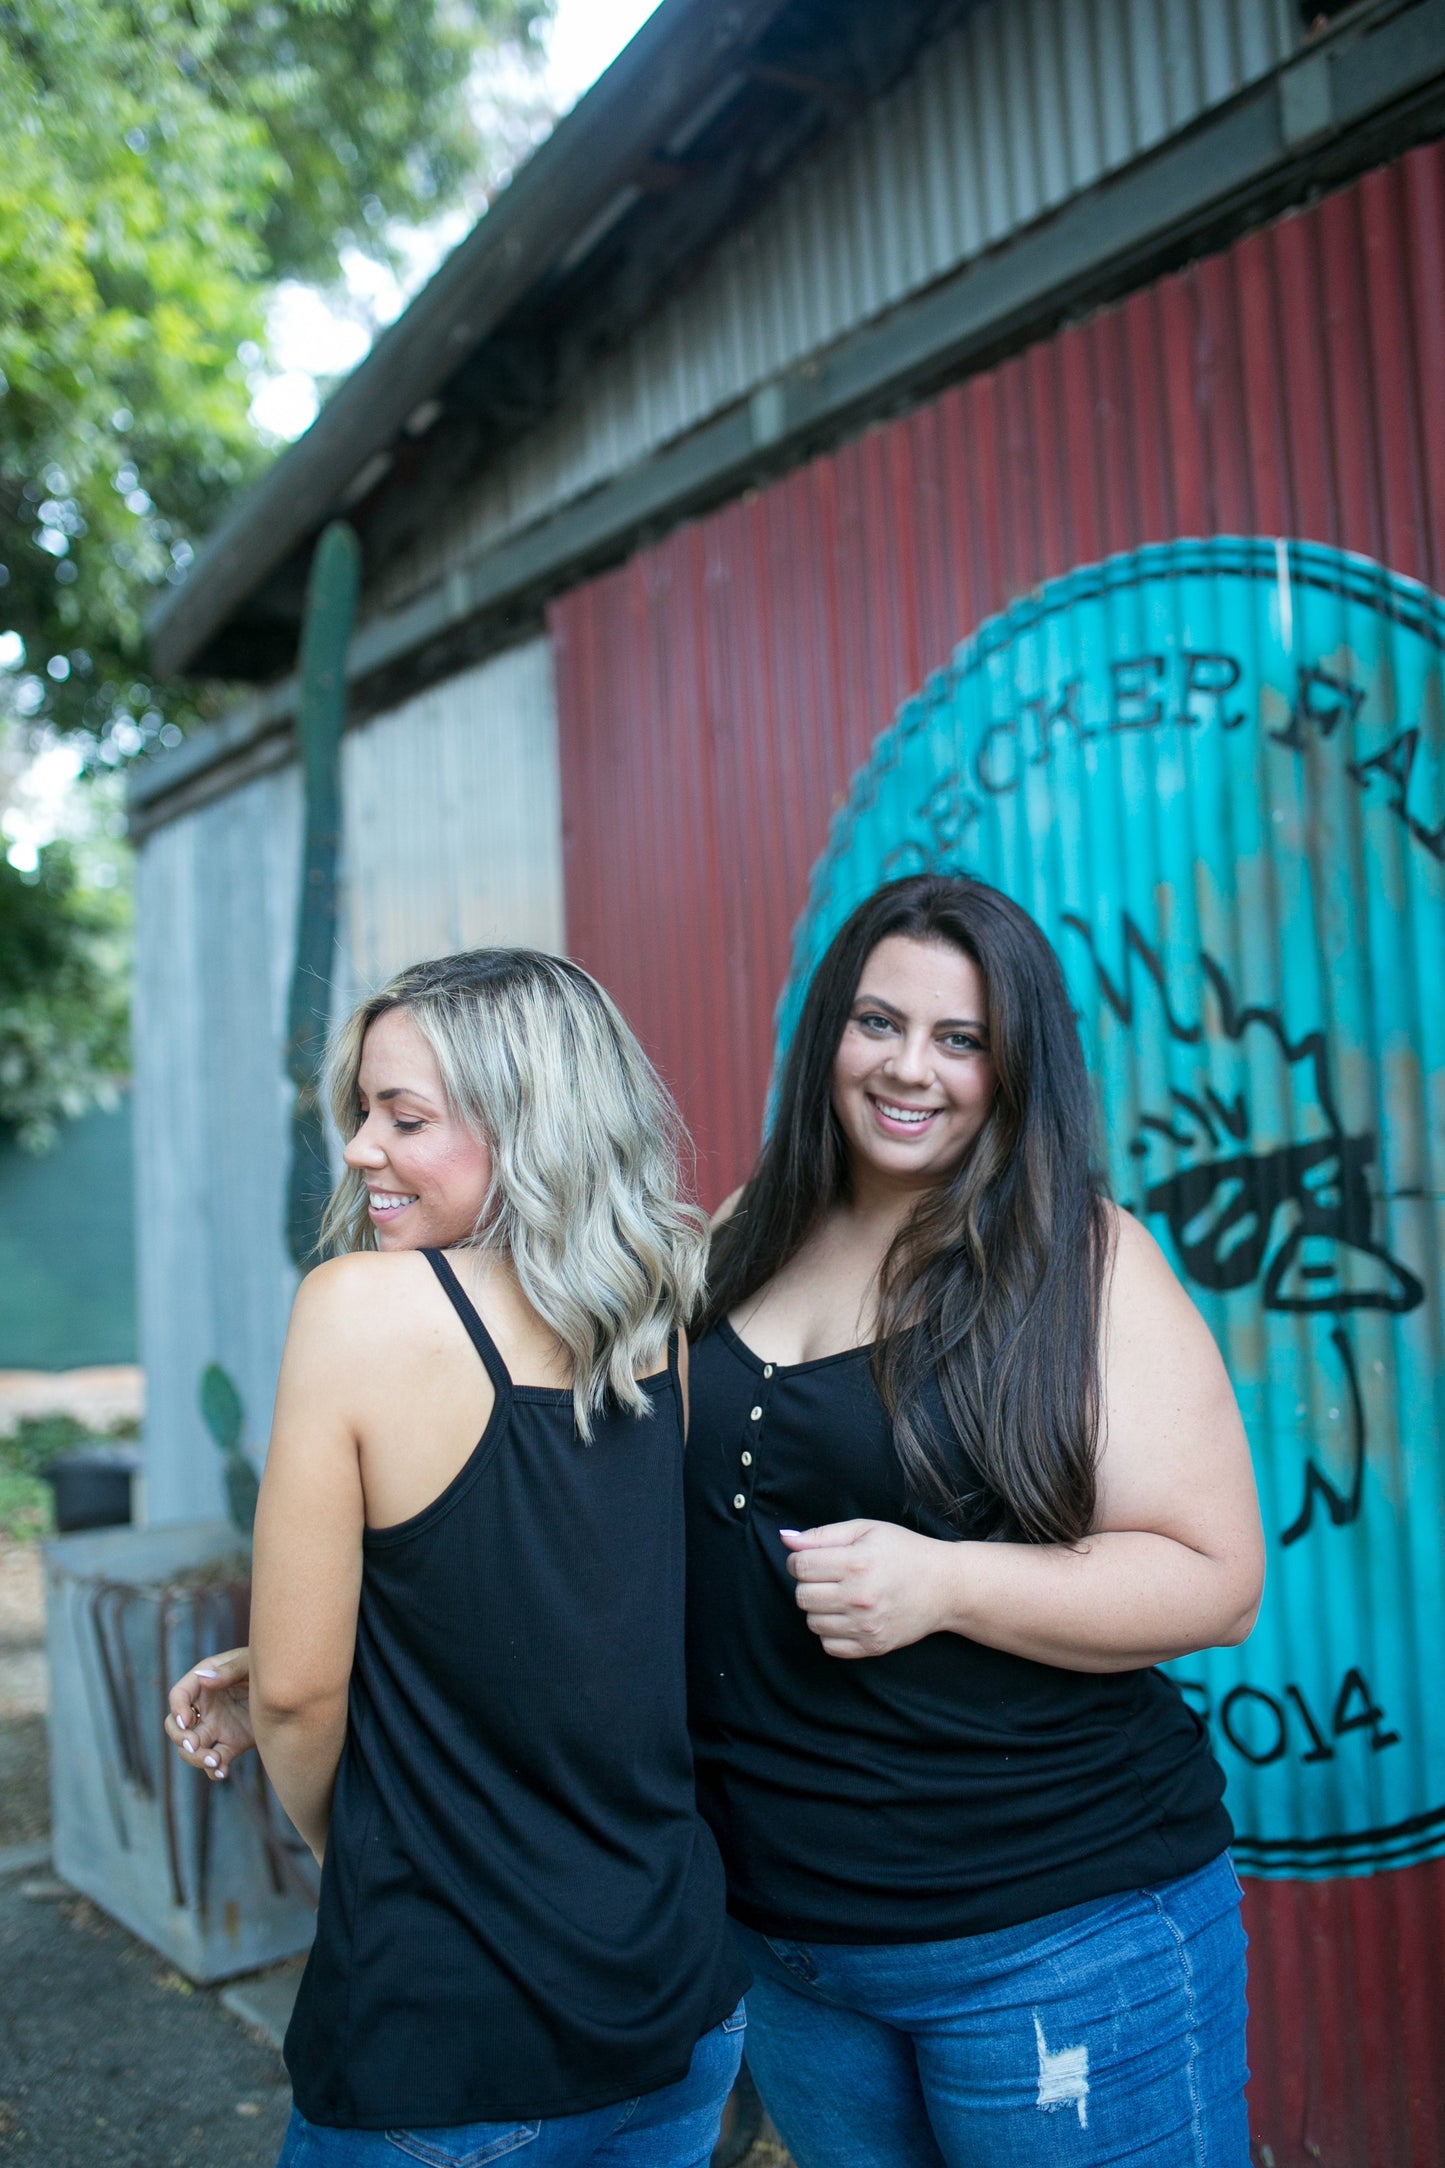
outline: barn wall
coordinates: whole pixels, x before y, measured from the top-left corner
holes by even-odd
[[[265,1439],[293,1281],[282,1228],[289,1103],[281,1057],[294,936],[302,815],[299,772],[293,767],[264,778],[153,834],[139,854],[133,1043],[140,1353],[147,1378],[146,1444],[149,1512],[158,1521],[183,1520],[222,1511],[219,1460],[200,1421],[196,1392],[205,1365],[219,1361],[240,1388],[252,1448]]]
[[[299,770],[288,766],[155,831],[138,854],[135,1125],[141,1358],[147,1374],[148,1504],[158,1522],[204,1515],[220,1508],[219,1470],[197,1413],[197,1385],[204,1365],[219,1360],[242,1391],[251,1447],[263,1447],[295,1278],[283,1235],[290,1097],[282,1062],[293,949],[303,814]],[[420,957],[493,941],[560,947],[562,915],[556,738],[547,643],[539,639],[461,674],[346,736],[343,742],[343,894],[338,1009]]]
[[[550,653],[546,640],[536,640],[432,688],[347,737],[342,745],[350,951],[357,988],[373,988],[408,962],[499,941],[557,950],[563,943],[559,788]]]
[[[1117,1192],[1159,1235],[1225,1348],[1255,1452],[1272,1554],[1265,1612],[1252,1642],[1178,1667],[1225,1765],[1248,1885],[1256,2158],[1277,2168],[1437,2160],[1445,2151],[1445,1715],[1432,1687],[1445,1628],[1445,1340],[1440,1263],[1445,1250],[1445,677],[1445,420],[1430,386],[1445,339],[1445,149],[1423,148],[697,524],[554,605],[570,949],[614,990],[682,1099],[712,1201],[743,1177],[756,1146],[777,1021],[787,1030],[810,965],[853,901],[886,875],[935,865],[976,869],[1020,898],[1053,935],[1084,1023]]]
[[[564,409],[499,460],[434,523],[424,541],[390,568],[375,600],[384,609],[443,575],[460,554],[470,556],[644,458],[802,360],[1030,225],[1071,197],[1132,162],[1287,59],[1299,35],[1290,0],[991,0],[924,56],[912,74],[786,177],[755,218],[727,234],[692,282],[570,392]]]

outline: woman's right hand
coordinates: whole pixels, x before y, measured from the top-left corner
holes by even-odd
[[[169,1690],[165,1732],[187,1761],[214,1782],[224,1780],[232,1763],[255,1745],[249,1706],[250,1655],[248,1646],[201,1659]]]

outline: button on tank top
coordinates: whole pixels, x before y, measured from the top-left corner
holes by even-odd
[[[748,1976],[727,1942],[721,1861],[697,1810],[685,1710],[681,1394],[675,1365],[644,1384],[650,1412],[604,1411],[588,1445],[576,1434],[571,1392],[514,1385],[488,1333],[443,1255],[425,1252],[489,1372],[497,1397],[483,1437],[461,1470],[429,1507],[402,1524],[366,1533],[347,1735],[338,1773],[314,1944],[285,2047],[300,2112],[317,2124],[358,2128],[423,2127],[577,2114],[683,2078],[698,2038],[733,2010]]]
[[[954,1532],[910,1501],[866,1347],[807,1364],[766,1365],[725,1322],[692,1349],[692,1427],[687,1458],[689,1689],[699,1801],[717,1836],[728,1873],[730,1909],[747,1925],[786,1938],[826,1943],[922,1942],[1008,1927],[1068,1906],[1182,1875],[1208,1863],[1231,1842],[1221,1776],[1200,1721],[1159,1670],[1093,1674],[1063,1670],[942,1633],[875,1659],[829,1657],[799,1611],[778,1531],[869,1517],[945,1538]]]

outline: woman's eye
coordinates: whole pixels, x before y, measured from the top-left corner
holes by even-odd
[[[869,1030],[886,1030],[891,1028],[891,1020],[877,1013],[867,1013],[855,1019],[861,1028]]]
[[[404,1134],[410,1134],[418,1132],[423,1126],[423,1122],[419,1119],[408,1120],[397,1118],[394,1121],[394,1128]]]

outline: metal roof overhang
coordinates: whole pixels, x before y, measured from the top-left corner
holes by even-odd
[[[835,348],[573,503],[450,570],[445,578],[402,607],[368,618],[352,643],[347,673],[367,713],[515,636],[546,596],[617,557],[642,538],[782,469],[846,431],[1039,334],[1078,306],[1099,304],[1134,283],[1445,126],[1445,0],[1405,0],[1354,18],[1277,73],[1020,236],[840,342]],[[134,768],[128,789],[134,835],[289,757],[296,682],[287,677],[180,747]],[[206,587],[228,531],[239,559],[255,545],[254,511],[263,491],[289,496],[288,468],[310,441],[303,438],[197,561]],[[327,408],[368,377],[383,342]],[[315,530],[315,498],[290,535]],[[375,434],[346,471],[353,475],[380,442]],[[232,598],[247,590],[244,563],[238,563]],[[693,0],[667,0],[655,21]],[[190,585],[166,603],[178,612]],[[206,623],[214,628],[225,612],[215,605]]]
[[[521,298],[624,213],[638,170],[661,145],[676,139],[787,4],[786,0],[665,0],[615,62],[529,159],[407,310],[380,336],[364,361],[336,390],[310,429],[285,453],[205,541],[185,582],[161,599],[147,622],[156,673],[173,676],[191,666],[233,610],[317,527],[364,487],[368,471],[476,346],[505,319]]]

